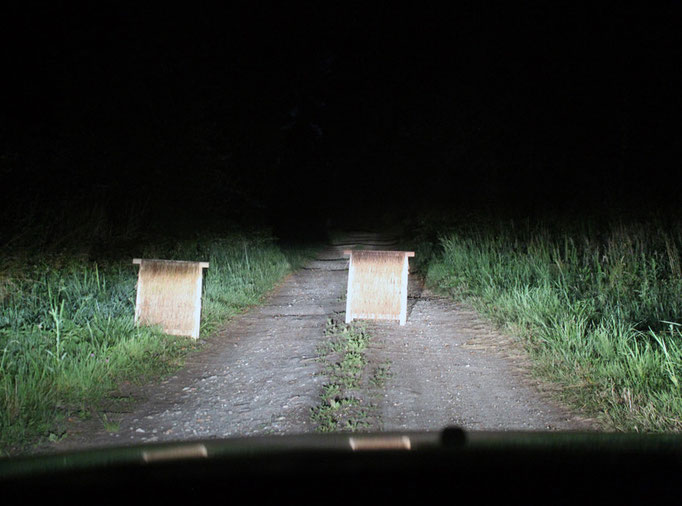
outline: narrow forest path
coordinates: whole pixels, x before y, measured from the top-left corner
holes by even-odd
[[[356,245],[367,249],[392,249],[392,238],[367,233],[350,235],[321,251],[317,258],[283,281],[260,305],[233,319],[192,356],[181,370],[161,383],[128,392],[135,400],[129,413],[107,413],[107,418],[117,426],[116,432],[106,432],[100,424],[86,424],[52,447],[56,450],[180,440],[314,432],[315,428],[309,411],[319,403],[324,382],[323,365],[317,358],[328,318],[344,321],[348,262],[342,250]],[[367,322],[372,339],[366,355],[376,364],[389,364],[389,373],[376,402],[374,424],[369,430],[401,431],[435,430],[454,425],[470,430],[585,430],[590,424],[552,402],[529,376],[523,357],[511,340],[497,333],[471,310],[424,290],[418,278],[410,277],[407,325],[400,327],[397,322]]]

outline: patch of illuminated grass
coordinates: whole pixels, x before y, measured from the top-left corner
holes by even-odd
[[[366,430],[370,427],[368,416],[369,406],[364,392],[369,374],[369,363],[365,354],[370,336],[365,328],[357,324],[348,325],[336,322],[330,319],[327,323],[325,334],[327,340],[318,351],[321,360],[325,365],[324,373],[327,379],[322,392],[319,405],[311,409],[311,418],[318,432],[350,432]]]
[[[517,222],[462,224],[443,236],[440,242],[440,253],[433,256],[427,270],[429,283],[457,298],[470,301],[493,321],[522,337],[537,365],[538,372],[564,386],[563,393],[565,399],[603,421],[607,427],[630,431],[678,431],[682,429],[682,280],[680,269],[680,251],[682,247],[682,226],[651,221],[624,223],[544,223],[534,226]]]
[[[0,451],[4,453],[23,453],[44,439],[56,440],[66,435],[68,417],[87,416],[123,381],[140,383],[169,373],[181,365],[185,356],[199,345],[190,338],[169,336],[154,328],[138,327],[134,323],[137,269],[132,263],[132,256],[100,263],[86,261],[68,254],[43,254],[19,264],[11,259],[1,259],[0,282]],[[202,313],[201,336],[207,336],[229,318],[259,301],[277,282],[312,256],[311,249],[284,250],[267,235],[212,237],[170,244],[147,244],[139,253],[140,257],[208,261],[211,268],[205,271]],[[108,431],[112,422],[103,422]]]

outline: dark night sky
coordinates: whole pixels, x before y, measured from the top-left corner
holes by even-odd
[[[243,2],[217,11],[193,6],[175,10],[94,1],[89,7],[64,7],[57,2],[14,11],[5,16],[2,114],[0,126],[0,164],[6,216],[39,202],[45,210],[105,202],[111,213],[142,202],[153,215],[260,217],[276,222],[304,223],[339,216],[350,208],[361,213],[400,209],[508,207],[539,214],[547,208],[669,202],[679,195],[681,84],[680,18],[668,3],[646,4],[550,2],[551,6],[521,8],[508,2],[457,2],[454,8],[423,7],[420,2],[401,10],[387,4],[339,2],[293,9],[290,3]]]

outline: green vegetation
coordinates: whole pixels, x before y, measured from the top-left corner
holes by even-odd
[[[319,432],[332,432],[343,431],[352,432],[369,429],[372,424],[372,407],[370,393],[372,389],[383,385],[383,381],[388,374],[387,365],[383,364],[373,372],[366,354],[370,336],[366,329],[358,323],[342,324],[329,319],[325,333],[328,339],[318,351],[320,358],[325,364],[325,371],[328,381],[323,387],[320,405],[311,409],[311,417]]]
[[[680,251],[682,247],[682,226],[658,219],[599,222],[595,220],[535,223],[514,221],[451,225],[432,251],[426,251],[427,282],[457,298],[469,301],[499,325],[505,325],[523,340],[537,366],[537,372],[561,384],[564,398],[604,421],[607,427],[630,431],[679,431],[682,427],[682,279],[680,268]]]
[[[178,367],[185,356],[199,345],[190,338],[167,336],[156,328],[135,327],[134,320],[137,267],[131,263],[133,257],[210,261],[210,268],[205,271],[201,336],[207,335],[228,318],[259,301],[266,291],[310,256],[312,250],[282,247],[266,234],[265,235],[204,236],[199,240],[172,240],[149,242],[143,249],[95,262],[71,252],[42,252],[31,257],[25,249],[18,249],[0,260],[0,413],[0,453],[12,453],[24,451],[43,438],[54,440],[64,436],[68,418],[89,416],[122,381],[141,382],[167,373]],[[107,430],[115,430],[116,424],[100,416]]]

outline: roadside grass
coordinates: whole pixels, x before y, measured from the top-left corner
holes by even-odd
[[[26,251],[0,259],[0,413],[0,454],[13,454],[28,451],[45,438],[52,440],[64,437],[68,418],[92,416],[107,397],[123,381],[139,383],[163,376],[178,368],[186,355],[196,349],[201,343],[188,338],[165,335],[157,328],[137,327],[134,322],[137,269],[132,263],[133,255],[94,262],[70,253],[42,253],[31,257]],[[266,233],[225,236],[204,236],[200,239],[149,243],[134,255],[146,258],[156,258],[210,261],[210,268],[204,271],[201,336],[207,336],[230,317],[259,302],[265,293],[314,254],[314,248],[283,248]],[[107,430],[115,430],[115,423],[99,417]]]
[[[680,250],[682,246],[682,226],[657,220],[601,223],[594,221],[531,224],[517,221],[460,224],[443,234],[426,267],[427,283],[473,305],[500,326],[505,326],[522,338],[542,375],[561,384],[564,398],[602,421],[608,428],[625,431],[682,431],[682,276],[680,270]]]
[[[359,323],[343,324],[329,318],[325,331],[326,341],[318,350],[318,357],[325,365],[324,373],[327,379],[322,391],[319,405],[311,408],[311,419],[319,432],[353,432],[367,430],[372,426],[372,408],[367,391],[372,387],[377,388],[388,374],[388,364],[382,364],[382,371],[372,370],[366,354],[370,336],[365,327]]]

